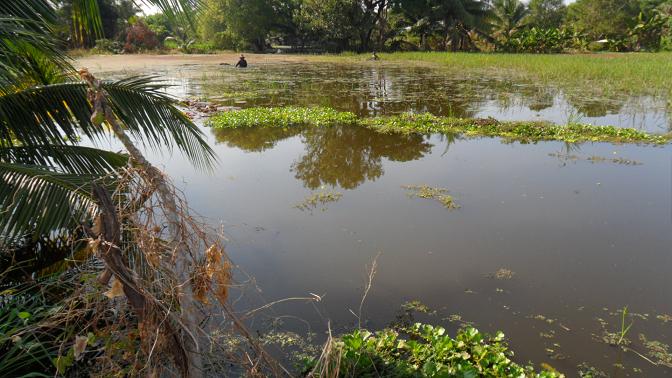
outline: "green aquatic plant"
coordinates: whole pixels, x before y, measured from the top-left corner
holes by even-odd
[[[652,340],[648,340],[645,335],[641,334],[640,333],[639,338],[646,349],[648,355],[652,358],[654,363],[670,368],[672,368],[672,351],[670,351],[670,346],[659,341]]]
[[[250,108],[238,111],[229,111],[220,113],[212,117],[208,122],[212,127],[219,128],[270,127],[286,127],[299,125],[330,126],[340,124],[361,126],[383,133],[412,134],[429,134],[460,135],[464,137],[500,137],[509,141],[518,141],[524,143],[555,140],[571,143],[596,142],[656,144],[667,144],[672,138],[672,134],[658,135],[631,128],[625,128],[574,123],[562,126],[540,121],[501,121],[491,118],[483,119],[473,118],[440,117],[427,113],[406,113],[399,115],[369,118],[359,118],[351,112],[342,112],[323,107],[281,107],[277,108]]]
[[[338,201],[342,197],[341,193],[329,191],[320,191],[312,194],[308,196],[300,203],[294,206],[296,208],[303,211],[311,211],[315,209],[321,205],[326,206],[326,204]],[[322,211],[326,210],[327,207],[322,207]]]
[[[293,107],[284,107],[266,108],[262,107],[245,109],[236,111],[228,111],[217,114],[210,119],[209,123],[212,127],[219,128],[269,127],[284,127],[301,125],[330,126],[338,124],[353,124],[357,122],[356,116],[349,112],[342,112],[326,107]]]
[[[412,198],[416,198],[431,199],[436,201],[440,203],[447,209],[456,209],[461,207],[454,202],[453,197],[448,194],[448,190],[444,188],[431,187],[426,185],[407,185],[401,187],[409,191],[408,192],[407,195]]]
[[[441,327],[417,323],[401,332],[389,329],[374,333],[364,330],[358,330],[329,341],[320,359],[307,362],[307,367],[312,376],[323,376],[323,372],[331,372],[329,376],[350,377],[480,377],[521,377],[556,378],[565,376],[549,366],[537,373],[532,366],[522,366],[512,361],[513,352],[510,351],[501,332],[491,337],[483,334],[473,327],[467,327],[458,331],[454,339]]]
[[[398,116],[370,118],[360,121],[364,126],[375,129],[381,132],[415,133],[460,134],[467,137],[477,137],[481,136],[498,137],[513,141],[530,142],[556,140],[572,143],[585,142],[599,142],[661,144],[668,143],[672,136],[651,134],[632,128],[622,128],[611,126],[597,126],[586,124],[569,124],[565,126],[556,125],[548,122],[534,121],[512,121],[502,122],[492,118],[482,119],[438,117],[427,113],[419,114],[406,113]]]
[[[630,322],[630,324],[626,326],[626,319],[628,312],[628,307],[626,306],[622,309],[621,314],[621,324],[620,329],[618,333],[618,339],[616,343],[616,345],[621,345],[624,341],[627,334],[634,323],[635,322]]]

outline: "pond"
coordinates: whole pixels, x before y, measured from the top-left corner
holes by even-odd
[[[152,156],[183,189],[195,211],[224,227],[229,255],[254,281],[247,281],[236,305],[242,310],[285,298],[321,296],[321,301],[298,300],[283,302],[260,314],[252,326],[262,331],[276,327],[305,334],[326,332],[327,323],[336,334],[357,325],[361,300],[371,263],[378,255],[375,277],[362,309],[363,326],[376,330],[404,317],[400,310],[404,303],[417,301],[430,310],[414,319],[445,325],[452,331],[468,321],[484,332],[505,331],[520,362],[547,363],[571,376],[577,376],[577,365],[588,363],[614,377],[671,375],[672,367],[655,366],[633,352],[625,353],[603,342],[604,333],[620,329],[619,309],[627,306],[634,324],[627,336],[636,352],[650,356],[641,338],[672,344],[672,148],[598,143],[577,145],[552,142],[534,144],[504,143],[497,138],[464,139],[433,135],[383,135],[367,129],[343,126],[328,128],[225,130],[204,129],[221,162],[212,174],[198,172],[179,156]],[[248,70],[206,65],[146,69],[132,73],[157,74],[176,86],[170,89],[179,98],[202,98],[225,106],[324,105],[366,116],[424,110],[441,115],[547,120],[560,123],[579,117],[584,122],[641,128],[654,133],[670,129],[665,99],[588,95],[590,89],[545,88],[528,82],[421,67],[388,64],[353,66],[325,63],[264,64]],[[447,209],[441,202],[415,196],[409,185],[444,189],[458,207]],[[107,72],[109,78],[123,73]]]

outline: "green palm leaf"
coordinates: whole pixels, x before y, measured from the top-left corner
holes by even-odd
[[[72,173],[77,174],[109,174],[120,168],[125,166],[128,162],[128,156],[126,155],[94,148],[74,145],[46,145],[42,146],[0,147],[0,162],[27,165],[44,166],[53,167],[55,171]]]
[[[80,137],[80,133],[94,140],[99,139],[108,132],[103,125],[95,125],[90,120],[92,111],[86,95],[86,83],[63,83],[52,85],[35,87],[0,96],[0,139],[11,146],[64,145]],[[168,147],[169,152],[174,146],[186,155],[192,163],[201,168],[210,168],[215,160],[214,151],[207,145],[203,133],[175,105],[175,100],[163,92],[165,85],[154,82],[152,78],[144,77],[137,77],[124,80],[104,82],[103,87],[108,93],[113,110],[128,128],[128,132],[145,145],[157,150],[162,147]]]
[[[0,233],[3,239],[0,244],[8,243],[23,235],[27,232],[33,232],[37,235],[47,234],[56,230],[71,227],[87,220],[97,213],[98,208],[91,196],[91,186],[93,182],[103,182],[108,178],[108,174],[73,174],[56,172],[52,169],[45,167],[4,163],[0,163]]]

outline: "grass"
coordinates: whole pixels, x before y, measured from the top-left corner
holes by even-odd
[[[238,111],[221,112],[212,117],[209,122],[212,127],[219,128],[274,127],[286,127],[302,125],[321,126],[331,126],[339,124],[358,125],[383,133],[422,134],[457,134],[467,137],[499,137],[510,141],[531,142],[557,140],[571,143],[590,142],[657,144],[667,144],[672,138],[671,134],[663,135],[651,134],[635,129],[574,123],[562,126],[546,122],[530,121],[517,121],[501,122],[494,119],[480,119],[445,117],[439,117],[429,114],[413,114],[409,113],[393,116],[369,118],[357,118],[354,114],[323,107],[306,108],[294,107],[280,107],[276,108],[250,108]]]
[[[634,94],[669,94],[672,87],[672,75],[668,75],[672,68],[672,53],[604,53],[582,54],[511,54],[475,53],[415,52],[404,52],[400,53],[379,54],[382,61],[406,63],[430,63],[465,72],[481,72],[488,71],[515,77],[524,77],[546,84],[556,84],[561,86],[572,85],[595,88],[602,92]],[[325,61],[350,61],[359,62],[367,60],[370,54],[355,55],[354,54],[324,56],[316,58]]]

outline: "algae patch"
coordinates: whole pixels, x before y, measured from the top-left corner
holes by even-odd
[[[407,195],[411,198],[431,199],[440,203],[447,209],[457,209],[461,207],[454,202],[453,198],[445,188],[431,187],[427,185],[406,185],[401,187],[408,191]]]
[[[316,192],[308,196],[301,202],[295,205],[294,207],[302,211],[306,211],[311,212],[321,206],[321,211],[326,211],[326,205],[330,203],[336,202],[342,198],[342,194],[337,192],[329,191],[322,191]]]

